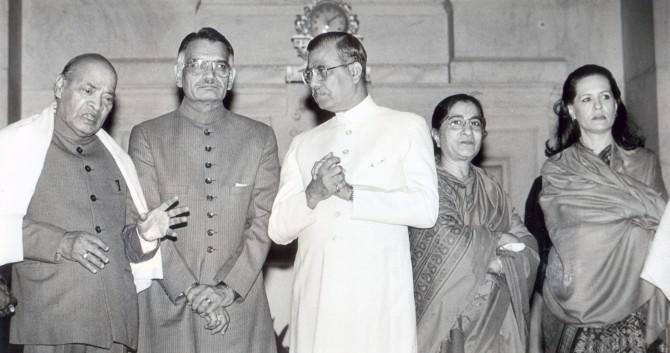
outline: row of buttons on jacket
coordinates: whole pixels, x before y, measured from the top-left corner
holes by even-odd
[[[209,238],[213,236],[218,232],[211,228],[206,230],[206,234]],[[207,176],[205,179],[205,184],[210,185],[217,179]],[[212,162],[207,161],[204,165],[206,169],[206,172],[212,168],[214,164]],[[205,152],[211,152],[216,148],[208,143],[205,147]],[[210,136],[214,131],[206,127],[203,132],[205,136]],[[216,214],[212,209],[207,212],[207,218],[212,219]],[[213,201],[217,196],[208,193],[206,197],[207,201]],[[211,245],[206,248],[207,253],[213,253],[216,249]],[[206,156],[209,157],[209,154]]]
[[[99,234],[102,232],[102,228],[98,225],[94,225],[94,231]],[[92,172],[93,168],[88,165],[84,165],[84,170],[88,173]],[[96,202],[98,199],[96,195],[95,194],[91,194],[89,198],[90,198],[91,202]],[[78,154],[82,154],[84,151],[82,147],[77,145],[76,150]]]

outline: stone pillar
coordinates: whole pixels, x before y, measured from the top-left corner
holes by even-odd
[[[22,83],[23,47],[22,43],[23,29],[23,4],[22,0],[9,0],[9,15],[8,22],[9,26],[7,47],[8,53],[8,75],[8,99],[7,103],[8,111],[8,124],[17,121],[23,117],[21,111],[23,105],[22,96]]]
[[[8,79],[8,56],[9,52],[8,48],[9,34],[9,5],[8,1],[0,1],[0,129],[8,124],[9,115],[8,108],[8,96],[9,92]]]
[[[9,25],[10,19],[10,6],[9,1],[0,1],[0,129],[10,123],[10,119],[9,98],[10,94],[9,83],[9,53],[10,29]]]
[[[670,186],[670,98],[670,60],[670,3],[666,0],[654,0],[653,5],[655,52],[657,97],[659,97],[657,104],[658,138],[658,151],[666,186]]]
[[[623,43],[624,83],[618,83],[624,87],[624,101],[628,110],[629,114],[641,129],[642,134],[646,137],[646,146],[654,151],[658,151],[659,144],[658,135],[657,94],[655,62],[653,4],[651,0],[633,1],[621,0]]]

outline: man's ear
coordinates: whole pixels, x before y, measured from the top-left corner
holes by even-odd
[[[63,74],[62,73],[57,75],[54,86],[54,95],[56,99],[60,99],[62,95],[62,92],[65,86],[66,82],[66,80]]]
[[[350,64],[348,68],[350,73],[353,77],[354,83],[358,83],[362,78],[362,65],[358,62],[352,62],[354,63]]]
[[[236,72],[235,68],[231,68],[228,78],[227,86],[227,90],[232,90],[232,87],[236,76]]]
[[[182,88],[183,86],[182,79],[183,81],[183,65],[182,65],[178,62],[174,67],[173,69],[174,71],[176,83],[177,87],[178,87]]]
[[[183,52],[178,54],[177,61],[173,69],[174,71],[176,83],[177,87],[182,88],[183,88],[183,72],[185,65],[185,59],[184,54]]]

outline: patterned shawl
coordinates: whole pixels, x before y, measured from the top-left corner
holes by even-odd
[[[415,287],[415,294],[419,352],[435,352],[454,326],[460,314],[473,299],[479,286],[485,278],[488,266],[495,255],[499,237],[503,231],[518,236],[530,248],[503,261],[506,270],[512,271],[510,264],[522,264],[522,272],[532,273],[529,280],[518,281],[516,270],[508,276],[512,295],[528,297],[538,260],[535,241],[522,224],[520,218],[514,214],[509,201],[499,184],[479,168],[472,166],[468,179],[463,182],[438,167],[438,183],[440,207],[437,223],[430,229],[410,229],[410,235]],[[522,335],[526,332],[524,315],[528,312],[528,300],[522,300],[526,307],[515,310]],[[534,261],[523,260],[532,252]],[[506,307],[510,305],[509,301],[502,304]]]

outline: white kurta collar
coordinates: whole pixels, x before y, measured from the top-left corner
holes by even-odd
[[[377,106],[369,94],[365,99],[358,104],[347,111],[341,112],[336,113],[335,117],[338,122],[347,123],[352,123],[364,121],[377,109]]]

